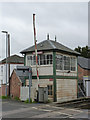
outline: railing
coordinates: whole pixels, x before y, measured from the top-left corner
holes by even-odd
[[[78,87],[84,97],[86,97],[86,89],[83,85],[83,90],[79,84]]]

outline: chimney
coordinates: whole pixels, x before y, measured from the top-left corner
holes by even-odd
[[[55,43],[56,41],[56,34],[55,36]]]
[[[47,40],[49,40],[49,32],[47,35]]]

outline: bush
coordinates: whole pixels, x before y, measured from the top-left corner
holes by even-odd
[[[17,97],[14,97],[15,100],[20,100],[19,97],[15,96]]]
[[[29,103],[29,99],[28,98],[25,102],[25,103]],[[30,103],[32,103],[32,99],[30,97]]]
[[[11,97],[7,96],[0,96],[0,98],[5,99],[9,99]]]
[[[48,103],[52,103],[51,102],[48,98]]]

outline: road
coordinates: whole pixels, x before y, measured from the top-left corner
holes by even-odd
[[[80,109],[81,103],[79,106],[79,102],[77,105],[78,107],[68,105],[61,105],[53,103],[47,104],[33,103],[31,104],[17,101],[13,100],[4,100],[1,102],[0,100],[0,103],[2,103],[2,117],[5,118],[69,118],[67,119],[71,118],[75,118],[77,120],[82,120],[82,118],[85,118],[85,120],[90,119],[90,111],[87,109],[86,108],[84,109],[85,106],[87,106],[87,103],[86,102],[82,104],[83,107],[84,105],[83,110],[81,107]]]

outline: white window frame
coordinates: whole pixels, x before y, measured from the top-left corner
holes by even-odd
[[[69,70],[73,72],[76,72],[77,70],[77,61],[76,57],[67,55],[60,54],[56,54],[56,70],[58,71],[69,71]],[[69,58],[70,62],[69,65],[69,69],[67,69],[65,70],[65,64],[64,57]],[[71,69],[72,65],[71,59],[74,59],[75,60],[74,63],[73,67],[75,67],[75,70],[73,70]],[[57,57],[60,58],[58,57],[62,56],[62,60],[60,64],[60,62],[57,64]],[[62,69],[57,69],[57,66],[58,64],[60,68],[60,65],[62,62]],[[68,66],[68,62],[67,61],[66,66]]]
[[[38,65],[40,65],[40,66],[44,66],[44,65],[47,66],[47,65],[52,65],[53,64],[53,56],[52,53],[49,53],[49,54],[41,54],[41,55],[38,55]],[[32,66],[37,65],[33,63],[36,63],[36,60],[34,60],[34,57],[35,55],[27,55],[27,65]],[[52,55],[52,59],[50,59],[50,56],[49,56],[49,59],[47,60],[47,57],[48,55]],[[32,57],[32,60],[30,60],[30,62],[29,62],[28,57]],[[42,58],[42,60],[41,59],[40,56],[46,56]],[[46,61],[46,64],[44,64],[44,60]],[[49,64],[47,64],[47,62],[49,60]],[[40,63],[42,61],[42,64]],[[52,64],[50,64],[51,62]],[[50,60],[52,60],[50,61]],[[31,64],[32,63],[32,64]]]

